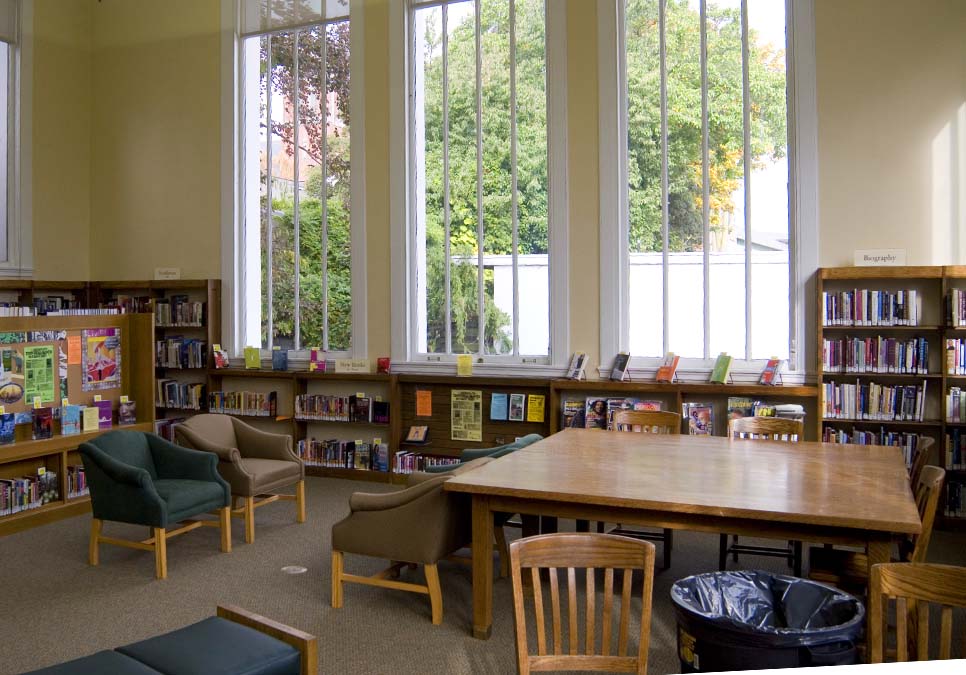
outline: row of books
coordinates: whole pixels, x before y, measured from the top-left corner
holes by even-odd
[[[331,468],[342,468],[368,470],[385,472],[389,470],[389,455],[388,444],[379,442],[378,438],[369,443],[360,440],[346,441],[336,439],[324,440],[310,438],[297,441],[298,456],[307,464]]]
[[[86,406],[69,404],[58,409],[47,406],[34,408],[22,413],[0,413],[0,446],[14,443],[16,439],[16,423],[30,423],[32,427],[32,439],[37,440],[52,438],[55,416],[60,419],[61,435],[74,435],[89,431],[112,428],[113,424],[112,401],[103,399]],[[136,404],[133,400],[119,403],[118,414],[118,424],[122,426],[136,424]]]
[[[205,385],[198,383],[183,383],[173,379],[157,379],[156,384],[156,399],[158,407],[181,409],[201,410],[206,400],[205,393]]]
[[[36,315],[59,314],[65,314],[72,310],[81,310],[81,304],[78,299],[61,296],[37,296],[32,299],[32,304]]]
[[[182,423],[187,419],[183,417],[177,418],[157,419],[154,424],[154,430],[156,434],[171,442],[175,442],[174,433],[174,427]]]
[[[801,404],[781,403],[771,403],[744,397],[729,397],[727,401],[728,420],[744,417],[776,417],[803,421],[805,416],[805,410]]]
[[[914,454],[922,439],[920,434],[907,432],[889,431],[882,427],[877,431],[851,430],[837,429],[827,426],[823,431],[822,441],[828,443],[866,445],[893,446],[901,448],[907,465],[911,465]]]
[[[424,455],[416,452],[406,451],[397,451],[393,457],[392,472],[398,474],[409,474],[418,471],[423,471],[430,467],[443,466],[453,466],[459,464],[459,458],[433,455]]]
[[[966,290],[962,289],[951,289],[946,298],[946,325],[960,327],[966,326]]]
[[[390,419],[390,403],[370,397],[353,395],[348,396],[319,394],[304,394],[295,397],[295,417],[300,420],[316,421],[349,422],[388,424]]]
[[[947,481],[947,497],[944,514],[946,517],[966,518],[966,487],[963,482],[953,480]]]
[[[117,308],[122,313],[149,313],[153,311],[153,298],[150,296],[133,296],[119,293],[116,297],[107,303],[101,303],[101,307]]]
[[[928,340],[923,337],[904,339],[880,336],[862,338],[848,337],[841,339],[823,339],[823,371],[833,373],[873,373],[928,374]]]
[[[117,308],[77,308],[75,309],[64,309],[46,312],[46,316],[87,316],[110,315],[116,315],[121,313]]]
[[[56,472],[41,470],[38,475],[12,478],[0,478],[0,516],[12,515],[19,512],[39,507],[45,504],[59,499],[59,489]]]
[[[207,368],[207,342],[202,340],[186,338],[179,336],[156,341],[156,366],[170,368]]]
[[[25,307],[12,304],[0,304],[0,317],[28,317],[35,316],[35,311],[33,307]]]
[[[155,324],[159,326],[202,326],[204,322],[205,310],[205,303],[192,301],[185,295],[174,295],[169,299],[159,299],[154,301]]]
[[[208,412],[216,413],[270,417],[277,417],[277,392],[227,391],[213,391],[208,394]]]
[[[955,428],[948,431],[945,436],[945,468],[948,470],[966,470],[966,433],[963,429]]]
[[[946,340],[946,373],[949,375],[966,375],[966,340],[959,338],[950,338]]]
[[[89,494],[89,488],[86,479],[86,474],[83,465],[74,465],[68,466],[67,475],[67,498],[74,498],[81,497]]]
[[[878,290],[855,289],[837,292],[829,291],[822,293],[823,309],[822,326],[912,326],[919,325],[921,313],[921,298],[916,289],[894,291]]]
[[[927,382],[916,385],[888,385],[857,380],[855,384],[831,382],[823,383],[823,398],[822,413],[824,419],[910,421],[924,421],[925,394]]]
[[[946,397],[946,422],[953,423],[966,423],[966,391],[958,387],[951,387]]]

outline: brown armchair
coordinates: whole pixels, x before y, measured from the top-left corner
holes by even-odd
[[[438,475],[428,474],[412,474],[406,489],[387,493],[354,493],[349,500],[350,515],[332,526],[332,606],[337,609],[343,605],[343,582],[349,582],[426,594],[430,597],[433,625],[442,622],[442,602],[437,562],[469,544],[471,540],[470,502],[467,496],[443,491],[443,485],[449,478],[487,463],[492,458],[484,457],[467,463],[452,472]],[[392,562],[389,568],[371,577],[344,573],[344,552],[388,559]],[[396,580],[400,569],[407,564],[423,564],[426,578],[426,585]]]
[[[230,415],[216,414],[200,414],[175,427],[175,439],[180,445],[216,454],[219,458],[218,471],[230,485],[233,499],[244,499],[244,506],[232,509],[232,516],[245,518],[245,543],[254,542],[254,512],[256,508],[278,500],[296,500],[297,523],[305,522],[304,465],[292,450],[291,436],[263,432]],[[280,489],[291,485],[295,486],[295,495],[275,493]]]

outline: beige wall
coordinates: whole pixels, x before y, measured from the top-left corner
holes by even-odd
[[[160,266],[180,266],[184,277],[220,276],[219,0],[37,0],[36,80],[64,85],[35,93],[35,264],[43,277],[143,278]],[[966,100],[966,44],[960,29],[966,22],[966,1],[922,0],[913,12],[905,0],[817,0],[817,60],[820,168],[820,264],[849,264],[853,248],[908,248],[910,264],[957,262],[951,245],[955,222],[963,223],[964,196],[949,185],[949,125]],[[599,350],[599,258],[596,4],[588,0],[568,0],[570,287],[572,348],[587,351],[595,364]],[[366,0],[366,186],[369,352],[372,357],[389,354],[390,293],[388,60],[389,0]],[[76,37],[78,25],[92,27],[91,51]],[[57,248],[41,243],[45,235],[69,241]],[[59,143],[41,149],[40,139],[55,138]],[[957,129],[961,145],[966,128]]]
[[[152,279],[155,267],[179,267],[184,278],[220,277],[220,0],[109,0],[93,3],[91,217],[91,275],[98,279]]]
[[[71,279],[87,280],[90,274],[91,216],[90,176],[91,172],[91,0],[36,0],[34,4],[32,152],[33,156],[33,249],[35,277],[48,280]]]
[[[851,265],[855,248],[905,248],[908,264],[943,264],[966,263],[965,241],[954,251],[956,230],[966,239],[966,178],[961,167],[958,186],[951,185],[950,150],[956,130],[959,142],[954,155],[962,168],[966,159],[966,3],[961,0],[926,0],[916,3],[894,0],[818,0],[816,9],[818,114],[819,120],[821,265],[826,266]]]

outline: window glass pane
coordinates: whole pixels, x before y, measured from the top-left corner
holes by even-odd
[[[702,195],[700,20],[697,0],[682,2],[670,0],[666,8],[668,151],[669,210],[668,329],[670,350],[683,357],[702,357],[704,353],[703,337],[704,293]]]
[[[0,260],[8,260],[8,216],[9,212],[8,197],[9,182],[7,157],[9,149],[8,140],[8,134],[13,117],[12,113],[10,85],[10,45],[6,43],[0,43],[0,106],[8,112],[4,124],[0,124],[0,158],[4,158],[0,163]]]
[[[546,24],[544,0],[517,0],[516,4],[517,154],[517,177],[519,245],[518,285],[519,291],[519,351],[525,355],[549,355],[550,334],[548,174],[546,66]],[[497,300],[497,306],[504,306]]]
[[[709,250],[710,272],[709,294],[710,300],[710,357],[724,351],[739,359],[745,357],[745,274],[744,221],[737,218],[743,211],[744,155],[741,2],[737,0],[714,0],[707,3],[706,25],[708,52],[708,80],[710,232]]]
[[[663,254],[661,164],[662,142],[661,136],[659,24],[658,0],[627,0],[625,7],[626,85],[627,94],[628,146],[627,150],[629,241],[629,349],[633,355],[658,356],[663,353]]]
[[[789,357],[789,270],[788,151],[785,46],[785,3],[771,0],[748,0],[751,91],[751,135],[753,166],[750,188],[751,201],[752,259],[752,358]]]

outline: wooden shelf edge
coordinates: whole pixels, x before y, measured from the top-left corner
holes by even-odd
[[[79,515],[89,511],[91,507],[89,497],[80,497],[67,500],[61,500],[42,506],[38,508],[20,512],[16,514],[0,517],[0,536],[4,536],[62,519]]]
[[[904,266],[882,267],[852,267],[819,268],[819,277],[824,280],[852,280],[875,279],[891,279],[896,280],[921,278],[934,279],[943,278],[945,270],[943,266]]]
[[[383,483],[388,483],[392,482],[392,473],[379,471],[317,466],[318,465],[305,464],[306,475],[321,477],[338,478],[363,481]]]
[[[55,435],[48,439],[27,440],[4,446],[0,446],[0,463],[6,463],[57,454],[77,448],[82,443],[93,439],[106,432],[116,430],[130,430],[148,432],[154,432],[153,422],[145,422],[132,425],[119,426],[115,425],[110,430],[106,429],[70,435]]]

